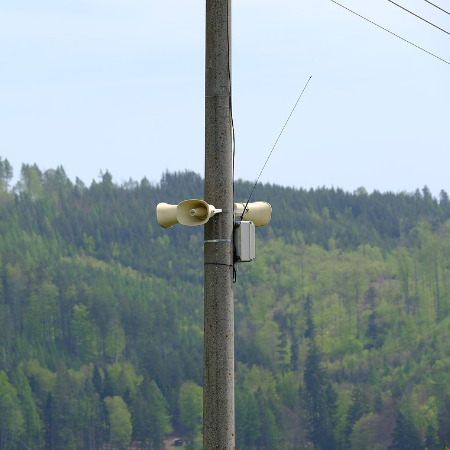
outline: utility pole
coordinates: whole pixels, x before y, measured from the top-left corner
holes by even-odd
[[[205,200],[191,199],[172,205],[163,202],[158,204],[156,210],[158,223],[164,228],[170,228],[178,223],[187,226],[204,226],[204,361],[203,384],[203,450],[235,450],[234,357],[234,299],[233,294],[234,262],[251,262],[255,257],[255,227],[268,225],[272,211],[271,205],[265,202],[243,203],[234,203],[233,174],[233,148],[231,98],[231,0],[206,0],[205,102]],[[235,217],[240,217],[235,225]]]
[[[205,100],[205,201],[222,209],[222,213],[214,215],[204,226],[204,374],[203,397],[203,449],[233,450],[235,446],[234,367],[234,300],[232,287],[233,281],[233,227],[234,223],[233,174],[231,100],[231,0],[206,0]]]

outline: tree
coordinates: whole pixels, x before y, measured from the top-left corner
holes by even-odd
[[[185,428],[185,433],[188,450],[194,450],[196,447],[196,440],[200,432],[203,408],[203,392],[202,388],[192,381],[187,381],[181,385],[179,398],[180,418],[182,423]]]
[[[5,449],[15,448],[14,447],[19,437],[24,431],[24,420],[16,390],[9,382],[7,374],[3,371],[0,371],[0,448]]]
[[[17,383],[17,393],[21,404],[22,414],[24,419],[25,431],[23,441],[28,449],[39,449],[42,447],[41,424],[40,419],[32,393],[30,385],[20,365],[16,370],[15,376]]]
[[[314,445],[322,450],[335,449],[334,439],[333,420],[333,414],[335,410],[335,404],[336,398],[330,389],[327,392],[327,378],[321,362],[321,355],[316,345],[315,340],[311,340],[305,364],[304,380],[305,388],[305,394],[306,412],[309,428],[309,436]]]
[[[117,396],[112,397],[106,397],[104,400],[109,416],[109,420],[110,442],[117,443],[122,450],[131,442],[132,430],[131,415],[126,404],[121,397]]]
[[[392,435],[392,444],[389,448],[389,450],[422,450],[423,447],[418,433],[412,422],[406,419],[402,412],[398,411],[397,417]]]
[[[170,421],[170,415],[168,414],[166,402],[162,394],[154,380],[150,380],[147,374],[146,375],[133,402],[133,424],[135,424],[134,431],[138,440],[147,448],[155,450],[165,450],[164,439],[166,434],[172,432],[172,427]]]
[[[267,450],[278,450],[280,447],[281,436],[273,413],[268,407],[265,410],[262,432],[263,441]]]
[[[71,449],[76,447],[77,443],[77,419],[76,400],[73,392],[74,386],[72,382],[67,368],[63,361],[59,360],[57,366],[57,377],[52,400],[52,418],[55,432],[54,437],[55,448],[62,448]]]
[[[122,327],[120,325],[117,320],[113,320],[108,328],[108,333],[105,340],[105,346],[106,354],[113,359],[116,364],[120,358],[125,348],[126,342],[125,334]]]
[[[8,191],[9,186],[10,182],[13,177],[13,169],[11,165],[8,160],[9,159],[2,160],[1,156],[0,159],[0,188],[5,190]]]
[[[445,190],[441,190],[439,195],[440,203],[441,205],[445,206],[449,206],[450,202],[449,196]]]
[[[353,430],[354,425],[366,414],[370,412],[369,403],[364,391],[360,386],[353,388],[352,395],[352,402],[347,412],[347,417],[346,434],[348,440]]]
[[[372,348],[379,348],[381,343],[379,342],[378,335],[378,327],[376,323],[377,315],[376,311],[372,311],[369,316],[368,321],[368,327],[366,331],[365,335],[368,341],[364,348],[368,350]]]
[[[450,396],[446,395],[441,404],[439,409],[438,422],[438,434],[440,442],[443,447],[443,445],[450,446]]]
[[[54,401],[53,397],[51,393],[49,393],[45,402],[43,410],[44,439],[45,444],[45,448],[49,450],[54,450],[55,446],[55,434]]]
[[[94,376],[91,377],[90,369],[89,367],[83,391],[79,396],[77,400],[78,419],[81,427],[82,441],[83,448],[92,448],[97,445],[97,446],[102,445],[104,441],[103,436],[105,417],[104,403],[100,401],[100,397],[94,386],[93,381]],[[94,367],[94,369],[94,375],[96,372]]]
[[[42,173],[35,163],[33,166],[26,164],[22,164],[20,181],[15,185],[15,190],[28,194],[31,200],[34,201],[42,197],[43,193],[43,187],[41,183],[42,179]]]
[[[356,422],[354,426],[351,434],[349,440],[351,444],[351,450],[373,450],[376,443],[377,436],[376,435],[376,416],[371,413],[364,416]]]
[[[82,304],[76,304],[73,308],[72,330],[76,352],[82,361],[88,361],[95,358],[97,354],[97,347],[95,327],[89,319],[89,315],[88,308]]]
[[[313,313],[313,304],[311,296],[308,294],[305,302],[304,309],[306,317],[307,322],[306,325],[306,330],[304,334],[305,338],[314,338],[315,332],[314,328]]]
[[[255,441],[261,436],[261,416],[259,407],[254,393],[249,389],[239,390],[241,389],[236,389],[235,393],[236,409],[236,447],[240,450],[244,448],[252,449],[255,445]]]
[[[439,450],[439,442],[436,430],[435,429],[432,425],[427,426],[426,434],[425,447],[429,450]]]

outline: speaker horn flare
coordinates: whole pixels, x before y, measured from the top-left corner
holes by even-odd
[[[248,203],[247,205],[244,203],[234,203],[235,211],[235,216],[240,219],[244,213],[243,217],[242,220],[249,221],[253,222],[256,227],[259,227],[267,225],[271,219],[272,208],[270,204],[266,202],[258,201],[259,202]],[[245,212],[243,211],[246,205]]]
[[[165,203],[159,203],[156,208],[157,216],[157,220],[159,225],[164,228],[170,228],[179,222],[177,218],[177,205],[172,205]]]
[[[210,218],[220,211],[216,210],[214,206],[209,204],[202,200],[191,199],[179,203],[177,207],[177,219],[180,224],[188,226],[197,226],[205,224]]]

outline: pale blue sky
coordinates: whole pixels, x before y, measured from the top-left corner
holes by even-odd
[[[442,188],[450,192],[450,66],[349,13],[328,0],[234,0],[233,5],[233,103],[236,134],[236,178],[255,180],[308,76],[314,75],[263,175],[261,181],[299,187],[336,186],[352,191],[363,184],[368,190],[410,191],[427,184],[436,196]],[[204,0],[39,0],[0,0],[0,155],[9,159],[18,175],[21,162],[36,163],[44,170],[62,164],[72,179],[78,176],[87,183],[107,168],[117,181],[147,177],[156,183],[164,170],[194,170],[204,175]],[[344,5],[450,62],[450,36],[411,16],[385,0],[341,0]],[[397,0],[401,4],[450,32],[450,17],[422,0]],[[433,1],[450,11],[449,0]]]

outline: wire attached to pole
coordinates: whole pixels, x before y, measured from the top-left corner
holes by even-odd
[[[296,102],[285,123],[275,142],[269,155],[266,160],[262,169],[253,187],[249,197],[245,206],[241,218],[240,216],[240,220],[241,222],[243,218],[247,208],[249,202],[251,198],[255,188],[266,166],[268,161],[272,154],[284,130],[294,111],[301,98],[309,83],[312,77],[312,75],[311,75],[308,80],[303,89]]]

